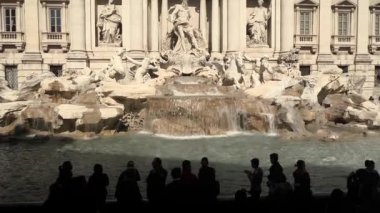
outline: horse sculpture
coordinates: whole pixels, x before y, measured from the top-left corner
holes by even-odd
[[[234,85],[236,89],[249,88],[257,84],[256,78],[255,78],[253,70],[246,69],[244,63],[244,61],[255,62],[255,60],[251,59],[248,57],[239,53],[235,53],[225,58],[226,68],[222,79],[223,85]]]
[[[224,75],[222,79],[222,84],[225,85],[230,85],[232,84],[236,89],[240,89],[241,87],[240,81],[241,82],[242,81],[242,77],[241,66],[242,62],[239,62],[238,55],[236,54],[231,54],[231,55],[225,58],[226,59],[225,62],[227,65],[227,67],[224,73]]]

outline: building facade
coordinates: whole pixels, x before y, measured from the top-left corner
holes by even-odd
[[[187,5],[191,13],[190,23],[193,27],[199,29],[207,45],[207,49],[212,56],[217,56],[232,52],[244,52],[252,58],[268,56],[274,64],[279,55],[296,48],[299,54],[300,69],[303,75],[312,75],[329,66],[339,66],[343,71],[354,75],[367,77],[362,94],[368,96],[380,94],[380,0],[189,0]],[[167,35],[176,24],[173,20],[175,5],[184,3],[180,0],[0,0],[0,76],[8,80],[10,87],[16,89],[25,78],[43,71],[50,71],[59,76],[63,71],[81,69],[87,66],[93,69],[103,68],[108,62],[110,57],[122,48],[126,49],[129,55],[135,58],[142,58],[148,55],[159,56],[165,45]]]

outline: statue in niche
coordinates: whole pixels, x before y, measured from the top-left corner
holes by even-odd
[[[200,31],[194,29],[190,23],[191,15],[188,4],[188,0],[182,0],[182,4],[177,4],[169,8],[169,14],[168,21],[173,22],[173,29],[169,36],[170,41],[168,42],[173,53],[187,53],[192,51],[199,52],[203,52],[202,48],[200,47],[204,45],[203,37]]]
[[[114,1],[115,0],[109,0],[108,3],[100,13],[98,20],[97,26],[99,29],[99,41],[103,44],[113,44],[116,46],[121,46],[121,23],[122,19],[120,15],[118,13],[115,6]]]
[[[266,46],[268,45],[267,36],[267,31],[268,21],[271,16],[271,7],[270,5],[268,9],[264,5],[264,0],[257,0],[258,6],[253,8],[253,12],[249,15],[249,17],[247,25],[247,42],[249,47],[260,46]]]

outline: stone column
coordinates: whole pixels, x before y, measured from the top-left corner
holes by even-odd
[[[67,6],[66,2],[63,2],[62,4],[61,19],[61,27],[62,32],[66,33],[67,32],[66,28],[67,30],[66,21],[66,14]]]
[[[245,50],[247,46],[246,41],[246,35],[247,17],[247,0],[240,0],[240,28],[239,32],[240,38],[240,50],[243,51]]]
[[[133,55],[133,53],[139,54],[144,52],[144,27],[146,27],[146,23],[144,23],[144,1],[146,0],[140,0],[136,1],[128,1],[128,10],[129,12],[125,15],[129,15],[130,22],[129,23],[129,39],[130,51]]]
[[[216,54],[220,53],[220,37],[221,39],[220,32],[220,25],[221,21],[219,0],[212,0],[212,16],[211,25],[212,23],[211,30],[211,40],[212,38],[211,46],[211,50],[212,54]]]
[[[25,4],[25,39],[26,43],[25,52],[25,57],[33,55],[33,57],[37,57],[38,60],[41,60],[40,47],[40,40],[39,19],[39,1],[37,0],[28,0],[30,1],[25,1],[24,6]]]
[[[85,1],[81,0],[79,1],[70,1],[70,35],[71,45],[70,50],[67,57],[68,64],[67,65],[67,69],[72,70],[84,69],[87,65],[86,44],[86,24]]]
[[[358,3],[358,12],[357,10],[358,17],[356,37],[357,37],[357,44],[355,62],[355,72],[359,75],[366,76],[366,81],[363,87],[362,94],[368,98],[373,95],[374,81],[375,70],[373,64],[371,66],[372,60],[369,54],[368,46],[369,42],[369,24],[370,20],[369,5],[369,1],[365,0],[359,0]]]
[[[294,44],[294,0],[281,0],[281,52],[287,52],[294,48]]]
[[[122,16],[122,46],[127,50],[131,49],[130,48],[129,36],[131,32],[129,32],[129,17],[128,13],[129,8],[129,4],[128,4],[130,0],[122,0],[122,12],[121,10]]]
[[[162,0],[161,9],[161,36],[160,41],[161,45],[165,40],[168,32],[168,0]]]
[[[150,48],[151,54],[155,55],[153,56],[158,56],[159,48],[159,34],[158,9],[158,0],[151,0],[151,4],[150,25],[150,34],[149,32],[150,38]]]
[[[23,29],[21,27],[21,3],[20,1],[17,1],[16,14],[16,30],[18,31],[22,31],[19,29]]]
[[[272,9],[272,19],[275,18],[275,27],[273,28],[272,26],[272,29],[275,29],[274,31],[275,35],[275,39],[274,46],[275,57],[279,57],[278,56],[281,51],[281,0],[276,0],[272,0],[272,5],[274,1],[275,7],[274,14]]]
[[[222,42],[221,49],[223,53],[226,53],[228,49],[227,48],[228,44],[227,46],[228,41],[227,37],[228,27],[228,17],[227,0],[222,0],[222,13],[221,17],[222,23],[222,31],[221,29],[222,35]]]
[[[332,6],[332,0],[322,0],[321,2],[320,0],[319,11],[319,54],[317,59],[317,63],[320,64],[333,64],[333,58],[331,53],[331,49],[330,44],[331,46],[332,27],[333,21],[331,4]]]
[[[199,21],[200,25],[200,30],[202,33],[204,39],[207,40],[207,9],[206,0],[200,0],[200,17]]]
[[[37,73],[42,72],[42,57],[40,51],[40,39],[39,12],[40,14],[39,7],[39,0],[29,0],[24,2],[24,6],[25,8],[24,12],[25,16],[25,32],[24,36],[26,45],[24,54],[22,58],[22,65],[20,66],[19,79],[21,82],[26,76],[30,76],[33,73]],[[18,17],[21,14],[17,14]]]
[[[237,20],[240,20],[240,1],[236,0],[227,0],[227,48],[227,52],[236,52],[240,50],[240,34],[241,26]]]

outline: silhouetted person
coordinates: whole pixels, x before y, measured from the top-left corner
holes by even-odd
[[[338,189],[335,189],[331,192],[330,197],[328,203],[326,207],[325,213],[346,213],[348,209],[348,207],[344,201],[344,193],[342,190]]]
[[[236,192],[234,198],[235,198],[234,203],[234,208],[233,212],[241,212],[245,210],[247,210],[248,204],[248,200],[247,193],[245,189],[241,189],[237,191]]]
[[[72,165],[70,161],[67,161],[58,167],[58,171],[59,173],[55,183],[52,184],[49,189],[49,195],[45,205],[48,209],[50,211],[65,212],[63,211],[69,210],[69,205],[71,205],[71,183],[73,174],[72,173]]]
[[[160,158],[154,158],[152,165],[153,169],[150,172],[147,178],[147,195],[149,202],[156,204],[157,204],[162,201],[164,193],[167,175],[167,171],[162,167],[162,162]]]
[[[351,172],[347,178],[347,199],[353,202],[358,202],[359,200],[359,190],[361,182],[364,178],[366,172],[365,169],[358,169],[357,171],[353,172]]]
[[[181,180],[181,169],[179,168],[173,168],[171,171],[172,182],[166,185],[165,190],[165,196],[166,200],[170,207],[171,206],[178,206],[184,202],[183,193],[184,193],[183,188],[183,186]]]
[[[254,201],[258,201],[260,199],[260,195],[262,190],[261,186],[263,177],[263,171],[259,166],[259,159],[255,158],[254,157],[251,161],[251,163],[252,171],[246,170],[245,171],[250,182],[251,188],[250,186],[250,191],[249,191]]]
[[[209,167],[209,163],[208,158],[204,157],[201,160],[201,168],[199,169],[198,176],[200,193],[202,202],[209,204],[215,203],[216,202],[216,198],[220,191],[220,186],[218,181],[216,181],[215,169],[211,167]]]
[[[129,161],[127,164],[127,169],[123,172],[120,175],[117,183],[115,195],[120,206],[120,207],[124,208],[140,204],[142,197],[139,189],[138,182],[139,181],[141,180],[140,175],[138,171],[135,167],[133,161]]]
[[[298,160],[295,166],[298,168],[293,172],[294,184],[294,193],[297,198],[304,198],[309,197],[311,196],[310,183],[310,177],[308,171],[307,173],[305,162],[302,160]]]
[[[46,203],[46,207],[51,211],[58,212],[63,212],[83,210],[85,207],[86,202],[85,201],[85,197],[86,193],[85,192],[86,180],[84,176],[80,176],[73,178],[73,174],[72,171],[73,167],[70,161],[65,161],[62,165],[58,167],[59,173],[58,177],[55,183],[50,186],[50,191],[48,199]]]
[[[371,201],[372,203],[376,197],[377,193],[377,189],[379,182],[379,175],[377,171],[375,169],[375,162],[371,160],[366,160],[365,163],[365,167],[366,167],[363,173],[359,178],[359,196],[358,194],[359,199],[363,205],[371,205]]]
[[[70,195],[71,193],[72,207],[72,212],[83,212],[88,209],[87,201],[87,197],[86,188],[87,184],[85,176],[79,176],[72,178],[71,189]]]
[[[103,173],[103,169],[102,165],[98,164],[94,165],[94,173],[90,176],[87,187],[90,205],[94,213],[98,211],[103,212],[107,195],[107,187],[109,184],[109,179],[107,174]]]
[[[310,177],[308,171],[307,173],[305,162],[302,160],[298,160],[295,166],[298,168],[293,172],[294,184],[294,196],[295,200],[294,207],[297,211],[298,212],[308,212],[311,202],[312,193],[310,187]]]
[[[278,155],[277,153],[274,153],[270,154],[270,161],[272,165],[271,166],[269,170],[268,180],[267,184],[269,188],[269,194],[272,195],[277,192],[282,190],[283,187],[286,182],[286,177],[283,173],[283,169],[279,162],[278,161]]]
[[[183,184],[184,190],[184,196],[185,202],[189,203],[193,203],[197,201],[196,199],[198,198],[198,180],[195,174],[192,173],[191,161],[185,160],[182,163],[182,168],[181,183]]]
[[[270,156],[271,166],[269,170],[268,180],[267,184],[269,188],[269,194],[270,202],[272,202],[271,208],[272,207],[274,212],[282,211],[286,211],[290,206],[292,188],[290,184],[286,181],[286,177],[283,173],[283,169],[279,162],[278,161],[278,154],[273,152]]]

